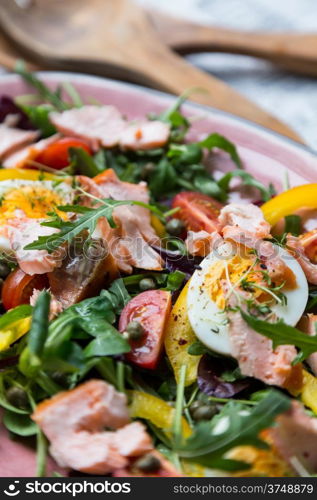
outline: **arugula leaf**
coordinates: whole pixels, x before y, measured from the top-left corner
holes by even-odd
[[[27,105],[18,105],[27,115],[34,126],[41,131],[43,137],[48,137],[56,133],[57,131],[54,125],[50,122],[49,117],[49,113],[55,109],[52,106],[47,104],[44,104],[35,106]]]
[[[309,355],[317,351],[317,335],[311,336],[307,335],[296,328],[288,325],[281,319],[274,323],[267,322],[259,319],[240,310],[240,312],[245,322],[253,329],[259,333],[271,339],[273,343],[273,349],[280,345],[295,345],[300,351],[293,363],[294,364],[304,361]]]
[[[285,216],[285,227],[284,231],[287,235],[287,233],[291,233],[292,235],[297,236],[301,233],[301,220],[300,216],[299,216],[295,214],[291,215]]]
[[[120,206],[133,204],[133,202],[127,201],[117,201],[109,199],[102,200],[104,204],[97,208],[89,208],[76,205],[62,206],[58,207],[59,210],[67,212],[74,211],[72,212],[82,213],[83,215],[73,222],[65,221],[57,216],[50,221],[43,222],[41,225],[60,229],[60,232],[45,236],[41,236],[35,241],[29,244],[24,248],[27,250],[32,250],[36,249],[41,250],[47,250],[50,254],[64,243],[70,243],[72,239],[82,232],[84,230],[89,230],[91,235],[94,231],[100,217],[106,217],[111,227],[115,227],[112,215],[114,208]]]
[[[203,140],[198,143],[202,148],[206,148],[210,151],[215,148],[221,149],[229,154],[232,160],[237,166],[239,169],[243,169],[242,162],[236,149],[235,145],[223,136],[217,133],[211,134]]]
[[[166,157],[175,159],[182,164],[189,165],[201,162],[203,157],[203,152],[202,148],[199,144],[195,143],[191,143],[187,144],[171,144]]]
[[[172,139],[176,142],[181,142],[184,138],[190,126],[190,123],[186,117],[180,112],[180,108],[187,99],[188,95],[193,91],[189,90],[178,97],[174,104],[168,109],[163,112],[157,117],[153,117],[171,125],[171,135]]]
[[[52,104],[57,110],[62,111],[66,110],[71,107],[61,99],[59,95],[59,91],[52,92],[43,82],[39,80],[35,74],[30,72],[25,69],[25,65],[23,61],[18,61],[16,65],[15,72],[21,76],[25,82],[29,84],[34,87],[42,98],[46,101]]]
[[[107,291],[101,291],[101,297],[107,296],[111,302],[114,312],[119,315],[124,307],[131,299],[131,297],[128,292],[125,286],[124,281],[121,277],[112,283],[110,287]]]
[[[3,422],[6,428],[11,432],[15,434],[23,437],[36,435],[38,431],[38,428],[35,422],[34,423],[28,415],[19,414],[5,409],[3,417]]]
[[[157,207],[138,201],[118,201],[111,199],[99,199],[101,205],[96,208],[77,205],[73,205],[57,206],[58,210],[65,212],[72,212],[81,214],[83,215],[74,221],[65,221],[55,213],[51,220],[45,221],[40,224],[47,227],[51,227],[61,230],[51,235],[43,236],[39,236],[37,240],[24,247],[27,250],[36,250],[34,249],[45,250],[50,253],[65,243],[69,243],[79,234],[86,229],[92,234],[96,227],[98,221],[101,217],[105,217],[108,221],[111,228],[117,227],[116,226],[112,216],[114,209],[119,206],[126,205],[137,205],[148,209],[163,219],[164,215]]]
[[[175,170],[169,161],[164,157],[158,164],[155,169],[150,179],[149,186],[151,192],[154,197],[158,197],[164,194],[168,189],[169,191],[175,189],[177,182],[177,174]]]
[[[260,192],[262,196],[263,201],[267,201],[272,198],[273,193],[274,195],[274,190],[272,186],[267,187],[263,185],[260,181],[256,180],[251,174],[243,170],[235,170],[227,173],[218,181],[218,185],[223,191],[227,192],[231,181],[235,177],[240,177],[245,185],[251,186],[257,188]]]
[[[272,425],[276,417],[289,409],[291,401],[287,396],[275,390],[271,390],[266,397],[251,409],[244,406],[239,403],[232,401],[225,405],[222,411],[210,421],[199,423],[185,444],[180,447],[177,452],[181,457],[194,459],[194,462],[210,467],[229,450],[234,447],[242,445],[252,445],[263,448],[267,447],[266,443],[260,440],[258,436],[260,431]]]
[[[99,173],[105,169],[100,170],[97,163],[91,155],[86,151],[82,148],[71,147],[69,150],[69,154],[71,162],[71,168],[73,172],[80,175],[84,175],[89,177],[93,177],[99,174]]]
[[[71,99],[74,107],[80,108],[85,105],[80,95],[74,86],[69,82],[64,82],[63,81],[62,86],[64,90],[68,95]]]

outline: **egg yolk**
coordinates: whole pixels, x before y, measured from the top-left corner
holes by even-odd
[[[13,189],[5,194],[1,200],[0,213],[0,222],[15,217],[15,210],[22,210],[28,218],[46,218],[49,212],[56,211],[64,219],[66,214],[57,210],[56,207],[63,204],[63,200],[57,192],[38,186],[22,186],[17,189]]]
[[[207,289],[212,301],[222,310],[226,308],[226,294],[223,286],[225,282],[230,282],[231,286],[238,288],[245,279],[245,284],[250,286],[244,290],[251,291],[254,298],[261,302],[270,299],[270,294],[265,290],[270,288],[270,284],[266,281],[264,271],[259,268],[259,263],[256,263],[254,255],[247,256],[236,255],[229,260],[218,261],[211,265],[207,272],[203,287]],[[282,289],[291,289],[296,288],[296,278],[290,267],[284,266],[282,276],[279,277],[272,286],[281,285],[283,284]]]
[[[233,287],[251,268],[254,262],[254,259],[248,258],[243,258],[237,254],[236,256],[229,260],[218,261],[211,265],[206,274],[206,277],[203,286],[207,288],[212,301],[221,309],[225,309],[226,303],[222,283],[222,280],[228,281],[228,277]]]

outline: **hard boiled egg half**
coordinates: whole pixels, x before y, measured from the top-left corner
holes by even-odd
[[[74,190],[69,179],[41,173],[34,170],[4,169],[0,171],[0,252],[10,252],[11,247],[6,230],[9,224],[14,226],[16,220],[25,219],[48,219],[48,213],[55,211],[62,217],[66,218],[66,214],[57,210],[58,206],[72,203],[74,196]]]
[[[242,279],[247,276],[254,260],[254,255],[241,255],[238,248],[233,246],[227,241],[222,244],[202,261],[199,269],[195,271],[190,281],[187,299],[187,305],[189,321],[198,339],[210,349],[224,355],[231,355],[231,350],[227,315],[225,310],[227,293],[235,293],[236,287],[240,284]],[[274,245],[277,254],[284,262],[296,279],[294,286],[282,290],[286,300],[278,302],[272,301],[271,311],[286,323],[293,326],[297,323],[303,314],[308,300],[308,286],[306,278],[300,266],[294,257],[285,249]],[[228,292],[223,290],[223,283],[229,281],[232,285]],[[259,289],[257,293],[263,293]]]

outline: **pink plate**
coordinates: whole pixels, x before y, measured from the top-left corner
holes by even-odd
[[[194,104],[186,104],[184,108],[189,116],[201,117],[193,122],[191,136],[196,139],[212,132],[217,132],[224,135],[238,146],[239,152],[246,169],[264,183],[273,182],[277,189],[281,190],[287,174],[291,187],[304,183],[317,181],[317,156],[307,148],[259,126],[220,111]],[[38,74],[50,86],[54,88],[63,82],[71,82],[79,92],[85,102],[97,101],[106,104],[112,104],[118,107],[122,113],[131,118],[143,117],[150,112],[159,112],[168,107],[175,101],[175,97],[159,92],[133,85],[97,77],[70,73],[45,72]],[[29,477],[35,474],[35,465],[34,454],[28,446],[15,440],[11,440],[4,429],[0,429],[0,476],[5,477]],[[9,74],[0,77],[0,95],[16,96],[29,93],[30,89],[24,84],[18,76]],[[227,170],[227,165],[224,161],[220,169]],[[50,469],[57,470],[57,466],[51,465]]]

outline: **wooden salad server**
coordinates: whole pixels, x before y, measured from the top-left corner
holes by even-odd
[[[38,64],[63,69],[72,69],[140,83],[179,95],[189,88],[198,87],[206,91],[193,94],[191,100],[226,111],[255,122],[298,141],[303,142],[293,130],[218,79],[194,67],[170,50],[161,40],[145,11],[136,4],[126,0],[46,0],[35,0],[25,9],[11,0],[1,0],[0,11],[0,22],[3,30],[23,53],[34,59]]]
[[[317,76],[317,34],[309,33],[278,33],[242,31],[198,24],[175,18],[157,11],[149,10],[148,14],[155,28],[164,42],[181,54],[187,54],[201,52],[218,52],[248,55],[267,60],[293,72],[304,74],[311,76]]]
[[[1,32],[0,34],[0,66],[9,71],[14,71],[16,64],[17,60],[22,57],[20,53],[13,47],[11,42],[7,40]],[[28,61],[27,65],[27,69],[32,71],[40,69],[45,69],[45,67],[41,68],[37,65],[36,65]]]

